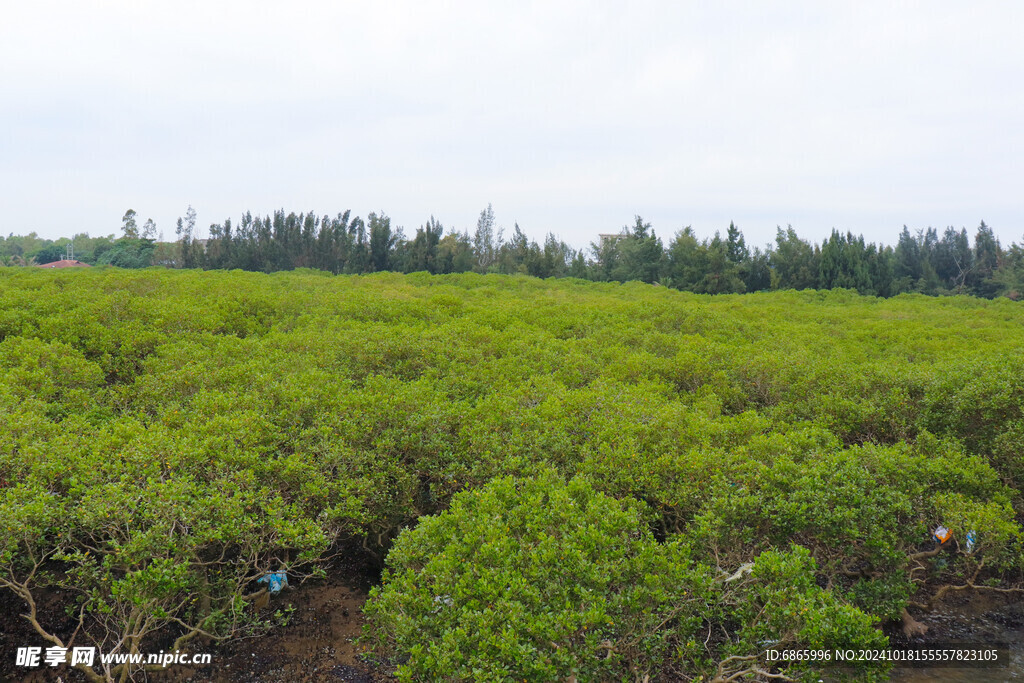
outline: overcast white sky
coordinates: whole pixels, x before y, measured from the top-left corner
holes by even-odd
[[[0,39],[0,232],[49,236],[119,232],[121,214],[130,206],[173,239],[175,220],[192,204],[202,226],[250,211],[385,212],[410,235],[432,214],[448,227],[472,230],[481,209],[492,202],[498,224],[540,238],[549,230],[578,247],[643,215],[666,239],[687,224],[706,236],[736,220],[751,245],[772,241],[777,226],[791,224],[802,236],[819,242],[834,227],[892,244],[901,228],[992,225],[1004,244],[1024,237],[1024,2],[558,2],[217,2],[4,2]]]

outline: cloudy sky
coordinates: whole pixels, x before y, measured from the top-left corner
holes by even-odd
[[[222,2],[68,1],[5,2],[0,34],[0,231],[55,236],[118,232],[123,211],[132,207],[172,239],[175,220],[192,204],[203,226],[246,211],[385,212],[409,234],[432,214],[448,227],[472,230],[481,209],[492,202],[498,224],[540,238],[549,230],[578,247],[643,215],[666,238],[687,224],[706,236],[736,220],[752,245],[771,241],[777,226],[791,224],[801,235],[819,242],[834,227],[892,243],[901,227],[975,227],[983,218],[1006,244],[1024,238],[1024,4],[1017,2],[518,2]]]

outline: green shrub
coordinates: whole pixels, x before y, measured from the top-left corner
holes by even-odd
[[[259,572],[285,564],[304,573],[338,550],[363,544],[367,557],[382,559],[400,530],[499,477],[586,477],[601,494],[584,494],[637,534],[625,554],[572,527],[553,533],[551,543],[577,548],[593,543],[594,576],[578,571],[599,598],[552,591],[526,602],[515,625],[531,624],[546,610],[561,615],[567,600],[618,613],[617,627],[645,635],[629,639],[606,623],[572,621],[573,631],[545,656],[566,659],[616,678],[633,667],[671,681],[687,674],[713,676],[728,657],[758,657],[759,639],[789,623],[786,637],[810,639],[809,622],[776,620],[788,612],[756,591],[786,581],[752,573],[727,584],[720,578],[744,565],[781,561],[802,586],[784,604],[815,605],[864,637],[850,604],[881,620],[931,603],[948,585],[1008,589],[1023,587],[1020,529],[1024,465],[1024,308],[1010,301],[905,296],[881,301],[849,292],[770,292],[743,296],[706,297],[634,283],[628,286],[477,274],[336,276],[306,271],[273,273],[92,269],[0,269],[0,590],[13,590],[25,610],[51,588],[73,588],[85,615],[81,638],[133,644],[141,650],[170,642],[183,631],[176,619],[229,636],[253,616],[245,598]],[[707,599],[696,613],[674,587],[657,583],[606,592],[596,576],[626,582],[646,572],[706,587]],[[631,621],[629,599],[678,610],[678,620]],[[929,555],[930,533],[937,523],[954,530],[942,557]],[[70,636],[58,618],[39,625],[48,635]],[[118,641],[135,624],[148,623],[146,636]],[[730,659],[725,669],[763,665],[750,659]],[[567,524],[564,514],[542,507],[552,524]],[[597,522],[581,512],[573,518],[580,529]],[[382,636],[381,651],[396,653],[394,638]],[[976,532],[974,552],[964,547],[967,532]]]
[[[574,673],[583,680],[625,679],[631,670],[657,671],[671,651],[672,638],[697,633],[710,584],[709,577],[681,555],[656,544],[644,526],[637,506],[605,497],[580,478],[565,484],[554,474],[533,479],[498,478],[480,490],[457,495],[449,512],[422,519],[416,529],[403,533],[388,556],[383,585],[373,591],[366,612],[371,621],[367,639],[393,658],[407,658],[397,671],[404,680],[560,680]]]
[[[815,647],[877,647],[886,644],[868,616],[815,585],[815,564],[805,549],[766,553],[757,558],[750,573],[729,581],[718,571],[694,561],[684,543],[657,544],[651,536],[635,503],[606,497],[580,477],[566,483],[551,473],[530,479],[498,478],[479,490],[457,495],[447,513],[421,519],[417,527],[400,535],[388,557],[382,586],[374,589],[364,610],[369,619],[364,638],[384,659],[397,663],[398,678],[411,681],[560,681],[574,675],[581,680],[677,679],[683,676],[753,673],[763,666],[764,644]],[[810,672],[806,667],[794,667],[794,676]],[[870,667],[860,672],[864,677],[878,671]]]
[[[711,500],[694,521],[688,534],[700,553],[729,558],[732,563],[747,561],[761,551],[796,542],[808,548],[837,592],[848,590],[847,600],[886,620],[898,618],[909,596],[921,588],[913,580],[921,562],[933,562],[932,558],[912,560],[921,548],[932,548],[931,531],[940,523],[950,528],[962,543],[968,531],[975,531],[986,545],[982,548],[990,568],[1021,569],[1021,532],[1009,503],[1011,492],[999,480],[997,473],[980,458],[966,456],[953,444],[923,433],[914,445],[870,446],[837,450],[783,450],[781,437],[771,439],[778,449],[770,455],[752,441],[750,451],[735,458],[733,485]],[[977,565],[978,555],[971,555],[961,546],[957,573],[946,574],[950,581],[963,581]]]

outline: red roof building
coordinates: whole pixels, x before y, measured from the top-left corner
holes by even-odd
[[[58,268],[81,267],[92,267],[88,264],[77,260],[66,259],[45,264],[36,265],[37,267],[44,268]]]

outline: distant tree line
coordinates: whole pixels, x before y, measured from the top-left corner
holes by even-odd
[[[370,212],[365,220],[347,211],[336,215],[298,214],[281,211],[262,217],[246,213],[236,225],[229,220],[209,226],[209,239],[195,239],[196,217],[191,209],[177,224],[179,253],[174,265],[185,268],[236,269],[268,272],[301,268],[312,268],[336,273],[360,274],[381,271],[448,273],[469,272],[523,273],[539,277],[588,276],[589,268],[585,255],[549,234],[542,245],[529,239],[517,224],[507,241],[502,230],[496,228],[493,210],[489,205],[481,214],[473,234],[449,230],[432,217],[409,238],[401,228],[392,228],[390,216]]]
[[[70,257],[92,265],[112,265],[124,268],[141,268],[153,265],[168,265],[173,262],[173,254],[178,251],[176,245],[159,243],[155,222],[148,218],[140,230],[137,224],[137,213],[130,208],[122,219],[122,237],[117,239],[113,233],[106,236],[91,237],[86,233],[79,233],[70,238],[51,240],[40,238],[34,231],[24,236],[15,236],[12,232],[6,239],[0,234],[0,266],[19,266],[42,265]]]
[[[480,213],[474,233],[449,230],[432,217],[409,237],[385,213],[371,213],[364,219],[347,211],[334,215],[277,211],[265,217],[246,212],[235,225],[230,219],[209,226],[208,238],[197,238],[197,213],[191,208],[176,222],[176,242],[157,241],[154,221],[148,219],[140,231],[133,209],[122,218],[122,237],[89,238],[86,233],[50,242],[35,235],[0,237],[0,265],[40,264],[63,258],[70,243],[78,260],[130,268],[154,265],[177,268],[232,269],[267,272],[309,267],[333,273],[363,274],[379,271],[454,273],[471,271],[622,282],[636,280],[698,293],[738,293],[779,289],[854,289],[863,294],[886,297],[909,291],[933,295],[968,294],[983,297],[1024,298],[1024,245],[1003,246],[983,220],[971,238],[966,229],[946,228],[941,234],[934,228],[912,232],[904,225],[894,246],[866,242],[862,236],[835,231],[819,245],[803,239],[790,227],[778,229],[774,244],[750,248],[736,224],[730,224],[725,234],[702,239],[689,227],[679,230],[667,245],[639,215],[616,235],[604,236],[584,250],[573,248],[550,232],[541,243],[526,236],[516,223],[510,236],[497,226],[491,205]]]

